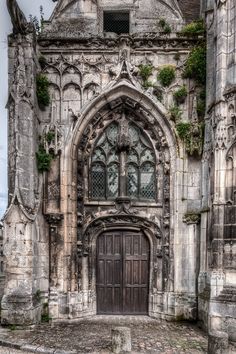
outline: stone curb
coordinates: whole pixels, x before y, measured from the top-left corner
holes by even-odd
[[[51,354],[76,354],[76,351],[67,351],[58,349],[54,349],[40,346],[37,346],[29,344],[17,344],[17,343],[1,339],[0,340],[0,346],[11,348],[18,350],[26,351],[34,353]]]

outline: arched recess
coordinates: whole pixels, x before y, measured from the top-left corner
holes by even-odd
[[[171,265],[173,254],[172,246],[173,242],[174,206],[174,190],[176,154],[176,140],[164,107],[125,82],[121,82],[120,84],[97,97],[83,111],[80,118],[71,135],[62,154],[62,175],[63,185],[61,189],[61,209],[64,214],[63,226],[65,231],[65,246],[68,241],[65,253],[71,254],[71,247],[78,245],[79,254],[81,259],[79,269],[83,268],[83,262],[88,262],[87,268],[87,287],[91,290],[92,283],[88,282],[89,272],[93,272],[91,251],[93,247],[91,241],[86,245],[86,231],[88,227],[101,217],[107,220],[113,215],[130,217],[135,216],[143,219],[144,223],[138,223],[138,229],[142,229],[144,224],[151,220],[158,225],[161,230],[161,236],[156,244],[154,253],[159,262],[158,266],[155,270],[155,276],[152,274],[152,291],[173,291],[173,269]],[[136,203],[128,198],[119,198],[110,202],[96,203],[89,198],[89,185],[88,162],[91,155],[93,145],[101,132],[113,121],[121,119],[124,112],[132,122],[145,132],[155,149],[157,161],[156,170],[159,180],[158,186],[160,198],[148,204],[142,200]],[[71,270],[71,278],[65,275],[68,282],[64,282],[65,290],[69,289],[80,290],[85,276],[78,280]]]
[[[97,239],[105,232],[111,233],[118,230],[125,233],[142,233],[147,240],[149,245],[150,252],[148,256],[148,266],[149,270],[148,279],[146,279],[148,291],[149,314],[151,314],[151,310],[153,307],[153,295],[156,286],[161,288],[164,279],[162,279],[163,267],[161,252],[162,236],[160,226],[156,223],[146,219],[145,217],[123,214],[118,214],[101,217],[95,219],[89,224],[84,232],[84,239],[79,252],[79,287],[83,292],[87,287],[91,293],[91,307],[95,314],[97,309],[97,298],[96,294],[97,274],[96,268],[97,258]],[[87,273],[86,278],[84,273],[85,268]]]
[[[62,93],[63,97],[63,121],[66,122],[68,121],[70,112],[73,112],[73,114],[77,114],[80,111],[81,107],[81,102],[82,98],[81,93],[81,87],[75,83],[71,82],[69,83],[63,87]]]
[[[235,214],[236,206],[236,141],[234,141],[229,148],[226,155],[226,186],[225,190],[226,194],[226,203],[224,213],[224,250],[223,263],[225,269],[235,269],[236,263],[235,257],[236,243],[235,228],[236,230],[236,218]]]

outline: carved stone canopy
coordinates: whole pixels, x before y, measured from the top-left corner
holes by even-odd
[[[51,227],[56,226],[61,223],[62,219],[63,221],[63,216],[62,214],[50,213],[51,214],[46,214],[46,219],[49,224]]]

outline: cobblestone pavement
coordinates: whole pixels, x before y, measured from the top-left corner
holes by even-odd
[[[109,353],[111,344],[111,328],[115,326],[126,326],[131,328],[132,342],[132,353],[152,353],[179,354],[186,353],[190,354],[207,353],[207,336],[193,324],[185,323],[174,323],[157,320],[142,316],[138,317],[124,317],[94,316],[96,317],[85,319],[71,323],[42,324],[31,330],[1,330],[1,338],[16,343],[32,345],[39,347],[44,347],[64,350],[76,353]],[[4,348],[0,350],[0,354],[17,354],[22,352],[12,349]]]
[[[32,353],[19,350],[12,349],[10,348],[11,349],[4,347],[0,347],[0,354],[32,354]]]

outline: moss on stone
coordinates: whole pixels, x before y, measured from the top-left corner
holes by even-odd
[[[206,30],[205,25],[202,19],[196,21],[194,21],[184,26],[180,32],[179,33],[180,35],[187,36],[195,36],[204,35]]]
[[[48,78],[44,75],[42,74],[38,74],[36,78],[36,90],[38,102],[40,108],[43,108],[49,105],[50,103],[49,84]]]
[[[173,96],[177,104],[180,104],[184,102],[186,98],[188,93],[187,90],[186,86],[183,86],[178,89],[178,90],[173,93]]]
[[[186,151],[190,156],[196,155],[201,156],[203,147],[204,125],[204,124],[196,122],[179,122],[176,126],[176,128],[178,135],[183,142],[184,142]]]
[[[140,76],[142,80],[142,84],[144,88],[147,88],[152,86],[152,82],[151,84],[148,80],[152,74],[153,70],[153,66],[150,64],[140,64],[139,67],[139,76]]]
[[[160,82],[163,87],[167,87],[171,85],[171,84],[174,80],[176,76],[175,71],[175,67],[172,65],[164,65],[162,68],[161,67],[157,76],[158,81]]]
[[[53,158],[52,154],[46,152],[46,151],[43,145],[41,144],[40,143],[38,151],[36,153],[36,158],[38,170],[41,174],[42,173],[46,171],[49,171],[51,163],[51,162]]]
[[[182,111],[180,109],[177,105],[173,105],[172,108],[171,106],[169,110],[170,114],[170,119],[175,122],[177,122],[181,119],[182,115]]]
[[[204,43],[193,48],[190,52],[186,62],[185,65],[183,73],[183,78],[188,78],[193,79],[199,84],[205,86],[206,78],[206,44]]]

